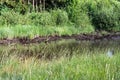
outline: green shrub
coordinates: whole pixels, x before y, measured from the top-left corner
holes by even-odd
[[[2,16],[0,16],[0,25],[4,25],[5,23],[5,21],[4,21]]]
[[[29,10],[28,5],[23,4],[19,2],[20,3],[17,3],[14,9],[16,10],[13,10],[22,14],[26,14],[24,13],[28,12],[28,8]]]
[[[30,19],[29,19],[28,15],[22,15],[18,13],[11,10],[7,11],[5,10],[1,12],[0,21],[0,25],[6,25],[4,24],[9,25],[16,25],[21,24],[22,25],[26,25],[30,23]]]
[[[89,13],[87,11],[87,7],[83,5],[86,5],[86,0],[85,2],[83,1],[76,0],[74,3],[69,6],[68,5],[67,11],[69,15],[69,17],[71,21],[72,22],[76,25],[74,26],[81,28],[81,32],[83,30],[87,30],[88,31],[90,28],[93,32],[94,28],[89,17],[87,13]],[[87,28],[88,28],[89,29],[87,29]]]
[[[115,13],[114,10],[111,10],[107,8],[108,9],[103,8],[105,9],[98,11],[98,13],[94,13],[92,19],[93,24],[94,24],[96,29],[100,30],[104,29],[102,30],[111,30],[118,25],[118,21],[119,21],[116,11]]]
[[[52,10],[51,12],[53,23],[54,21],[56,25],[64,25],[68,23],[68,16],[67,12],[63,10],[58,9],[56,10]]]
[[[120,14],[120,9],[116,6],[119,6],[120,4],[120,3],[118,4],[117,4],[114,2],[108,1],[107,3],[107,0],[105,1],[101,1],[103,2],[99,1],[97,2],[96,5],[98,7],[93,7],[89,5],[89,14],[92,20],[92,22],[96,29],[101,30],[106,30],[111,31],[118,27],[119,24],[120,26],[119,22]]]
[[[25,15],[19,15],[18,19],[18,23],[16,24],[25,25],[30,25],[31,23],[31,21],[28,15],[27,14]]]
[[[0,1],[0,12],[1,10],[6,8],[11,9],[16,12],[18,12],[22,14],[26,14],[24,13],[28,12],[28,5],[27,5],[21,2],[23,1],[20,0],[4,0]]]
[[[48,12],[34,13],[35,12],[31,13],[30,12],[29,18],[33,21],[31,22],[35,25],[43,25],[43,26],[55,24],[52,22],[52,18],[50,13]]]
[[[3,0],[2,1],[0,5],[0,25],[5,25],[3,24],[12,25],[20,24],[25,25],[35,25],[40,26],[38,25],[47,26],[52,26],[61,25],[63,26],[67,24],[67,25],[71,23],[75,26],[82,29],[93,29],[93,25],[96,30],[104,30],[115,31],[119,31],[120,29],[120,4],[119,0],[69,0],[69,2],[66,1],[68,0],[59,0],[65,3],[63,5],[62,7],[59,7],[57,4],[56,7],[58,9],[50,10],[50,8],[46,8],[46,10],[42,12],[36,13],[34,12],[25,14],[23,13],[28,12],[26,11],[32,7],[27,8],[29,7],[27,6],[33,6],[31,5],[22,4],[21,1],[22,0],[18,0],[18,1],[16,4],[15,1],[8,0],[7,2]],[[10,7],[6,4],[8,4],[12,7]],[[25,15],[23,15],[19,14],[21,13]],[[52,2],[56,2],[55,0]],[[52,7],[52,4],[51,5]],[[63,8],[64,7],[64,10]],[[61,8],[63,9],[60,9]],[[51,12],[48,12],[49,11]]]
[[[115,30],[119,30],[120,22],[120,2],[113,0],[103,0],[105,1],[101,0],[72,0],[70,5],[68,6],[66,10],[67,10],[69,17],[72,22],[74,22],[77,27],[83,26],[83,24],[85,24],[84,27],[88,25],[89,25],[93,24],[96,30],[106,30],[110,31]],[[86,21],[86,25],[85,23]]]
[[[0,21],[1,24],[5,24],[9,25],[9,24],[13,25],[17,24],[18,20],[18,16],[20,15],[12,11],[6,11],[8,12],[4,11],[6,12],[1,12],[1,23]]]

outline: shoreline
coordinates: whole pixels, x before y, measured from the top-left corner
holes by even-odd
[[[26,44],[35,43],[39,43],[43,42],[48,43],[54,41],[65,39],[69,39],[82,40],[80,41],[86,40],[90,41],[103,40],[120,40],[120,32],[113,32],[115,33],[110,33],[104,34],[98,33],[84,34],[74,34],[70,36],[68,35],[64,35],[60,36],[56,35],[52,36],[53,35],[47,36],[37,36],[32,39],[31,39],[27,37],[21,37],[23,38],[19,37],[11,39],[6,38],[2,39],[0,39],[0,44],[10,44],[15,43]]]

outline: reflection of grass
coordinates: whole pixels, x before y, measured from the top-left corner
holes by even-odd
[[[52,80],[119,80],[120,78],[120,65],[119,44],[111,43],[106,45],[105,42],[97,44],[96,45],[92,43],[88,42],[75,42],[75,40],[70,40],[66,42],[66,40],[62,40],[64,41],[55,42],[48,44],[47,45],[43,43],[38,45],[39,44],[21,45],[14,45],[14,44],[7,46],[0,46],[0,79],[3,80],[47,80],[45,79]],[[114,48],[116,54],[111,58],[107,57],[105,53],[106,53],[109,48]],[[34,58],[38,55],[43,55],[43,58],[40,59],[36,58]],[[45,59],[49,57],[50,55],[52,59],[48,60],[49,59]],[[70,56],[71,52],[73,56],[71,58]]]
[[[51,61],[37,60],[34,58],[29,58],[22,61],[16,57],[13,57],[7,58],[4,60],[2,60],[0,68],[0,78],[3,80],[7,79],[10,80],[47,80],[45,79],[52,80],[87,80],[119,80],[120,78],[120,65],[119,61],[120,61],[119,55],[114,56],[113,58],[109,58],[104,55],[105,54],[93,55],[89,55],[83,54],[85,55],[74,56],[70,59],[66,58],[67,57],[62,57],[56,60],[54,59]]]
[[[88,29],[84,28],[76,28],[72,26],[61,26],[63,27],[59,26],[55,27],[49,26],[45,27],[41,26],[37,27],[39,26],[27,26],[23,25],[25,26],[18,25],[16,26],[2,27],[0,27],[0,38],[7,38],[22,37],[26,37],[33,38],[37,35],[43,36],[54,35],[69,35],[83,33],[89,33],[94,31],[94,29],[92,27]]]

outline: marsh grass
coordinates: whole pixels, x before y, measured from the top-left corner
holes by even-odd
[[[0,60],[0,80],[119,80],[120,78],[120,65],[119,60],[120,62],[120,57],[119,52],[120,54],[120,49],[119,42],[116,42],[118,43],[112,41],[110,42],[106,41],[93,43],[94,42],[84,41],[79,41],[71,40],[65,41],[67,40],[61,40],[63,41],[53,42],[48,44],[42,43],[38,45],[38,44],[21,45],[16,44],[0,46]],[[106,54],[108,50],[109,49],[114,49],[115,51],[115,55],[111,58],[109,58]],[[42,57],[37,58],[38,55],[43,55]]]
[[[1,80],[46,80],[44,79],[53,80],[68,80],[72,79],[77,80],[102,80],[117,80],[120,78],[119,73],[120,75],[120,64],[119,62],[120,58],[119,54],[116,54],[113,58],[109,58],[105,56],[105,54],[92,55],[88,55],[84,54],[85,55],[74,56],[70,59],[69,59],[66,57],[62,57],[58,59],[54,59],[51,61],[37,60],[39,59],[31,58],[26,59],[23,61],[19,60],[19,58],[13,56],[6,59],[1,62],[0,72],[0,76]]]
[[[17,25],[15,26],[8,26],[0,27],[0,36],[1,40],[3,38],[10,38],[10,39],[18,37],[27,37],[32,39],[33,38],[36,36],[43,36],[56,35],[60,35],[58,36],[65,35],[79,34],[82,33],[90,33],[94,31],[94,29],[92,28],[83,28],[85,29],[81,28],[76,28],[72,26],[67,27],[69,26],[61,26],[63,27],[59,26],[54,26],[56,27],[50,26],[37,26],[23,25]]]

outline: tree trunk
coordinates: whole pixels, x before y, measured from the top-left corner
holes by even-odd
[[[35,6],[34,5],[35,1],[33,0],[33,11],[35,11]]]
[[[40,13],[42,10],[42,1],[40,0],[39,3],[39,7],[40,11],[39,9]]]
[[[35,11],[38,12],[38,4],[37,0],[35,2]]]
[[[45,10],[45,0],[43,0],[43,10]]]

